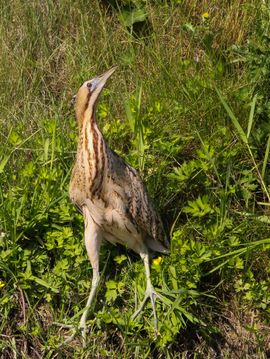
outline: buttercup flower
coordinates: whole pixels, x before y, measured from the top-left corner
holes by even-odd
[[[155,258],[153,261],[153,264],[157,266],[161,264],[162,260],[162,257],[157,257],[159,258]]]

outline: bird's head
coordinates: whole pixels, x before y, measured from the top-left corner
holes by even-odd
[[[113,73],[116,70],[117,66],[114,66],[103,74],[90,80],[84,82],[82,86],[79,88],[78,92],[74,98],[75,104],[76,116],[79,123],[82,123],[83,119],[87,116],[92,116],[94,112],[96,103],[99,96],[104,86],[109,78]]]

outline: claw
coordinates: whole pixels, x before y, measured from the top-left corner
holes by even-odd
[[[75,337],[77,333],[77,330],[74,326],[72,331],[74,332],[72,334],[66,338],[63,344],[67,344],[71,342]]]
[[[158,320],[156,312],[156,308],[155,304],[156,298],[158,298],[162,301],[164,301],[161,295],[158,294],[154,289],[151,282],[150,275],[149,257],[148,253],[144,254],[140,254],[144,262],[146,277],[147,281],[147,285],[144,298],[138,310],[131,317],[133,321],[139,314],[140,314],[144,307],[148,299],[149,298],[151,302],[153,312],[154,320],[154,326],[156,334],[157,336],[158,330]]]
[[[135,319],[141,312],[145,306],[146,303],[148,299],[150,299],[152,307],[154,319],[154,326],[156,334],[158,331],[158,320],[156,312],[156,307],[155,302],[157,297],[158,298],[162,300],[162,298],[154,289],[152,286],[152,285],[147,287],[144,298],[140,306],[136,312],[131,316],[132,320],[136,320]]]
[[[72,330],[72,334],[65,339],[63,343],[63,345],[70,343],[76,336],[77,334],[81,333],[83,340],[83,347],[87,346],[86,345],[86,328],[87,330],[86,323],[86,317],[87,316],[83,315],[80,321],[79,327],[75,327],[74,325],[60,323],[58,322],[53,322],[53,324],[62,328]]]
[[[82,324],[80,320],[80,324],[78,328],[73,327],[73,332],[70,336],[65,339],[64,344],[67,344],[71,342],[76,336],[79,332],[81,334],[83,343],[83,348],[87,347],[86,346],[86,331],[87,327],[86,326],[86,322],[83,323]]]

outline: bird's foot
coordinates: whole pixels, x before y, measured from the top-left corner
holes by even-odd
[[[153,287],[149,285],[146,290],[144,298],[137,311],[132,315],[131,319],[134,320],[142,311],[145,306],[148,299],[150,299],[152,307],[154,319],[154,324],[156,335],[158,331],[158,321],[156,312],[156,308],[155,304],[156,298],[158,298],[163,301],[163,300],[162,296],[155,291]]]
[[[72,331],[71,335],[70,335],[67,337],[65,339],[63,343],[64,345],[67,344],[68,344],[73,341],[73,340],[76,336],[78,332],[78,328],[74,327],[73,326]]]
[[[73,325],[58,323],[59,322],[54,322],[53,324],[62,328],[71,330],[72,333],[64,340],[63,345],[70,343],[77,335],[81,334],[83,341],[83,347],[87,346],[86,345],[86,328],[87,330],[86,322],[86,318],[82,317],[80,321],[79,326],[77,327]]]

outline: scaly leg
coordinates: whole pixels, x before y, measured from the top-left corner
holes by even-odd
[[[100,229],[97,225],[92,219],[89,211],[87,207],[84,207],[83,209],[85,228],[85,234],[84,232],[85,239],[85,243],[89,259],[91,263],[93,271],[93,275],[91,288],[89,296],[86,305],[85,309],[81,317],[79,324],[79,330],[81,331],[83,339],[83,346],[85,346],[86,340],[86,321],[88,314],[89,310],[93,303],[97,289],[99,281],[99,253],[102,237]],[[66,343],[70,342],[76,334],[76,330],[65,342]]]
[[[145,268],[147,283],[145,294],[144,298],[138,310],[133,314],[132,319],[134,320],[140,313],[143,309],[148,299],[149,297],[150,299],[153,311],[155,330],[157,333],[158,329],[158,321],[156,311],[155,303],[156,297],[162,298],[156,292],[153,287],[151,281],[150,274],[149,255],[148,253],[141,254],[141,258],[143,259]]]

